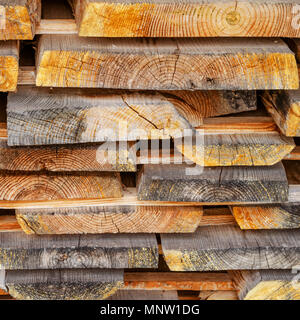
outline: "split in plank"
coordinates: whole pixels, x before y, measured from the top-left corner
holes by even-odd
[[[265,106],[268,111],[272,116],[275,122],[278,126],[284,135],[289,136],[300,136],[300,90],[290,90],[286,91],[277,91],[265,92],[263,96],[263,101]]]
[[[228,38],[216,39],[156,39],[82,38],[70,35],[44,35],[40,38],[37,55],[37,72],[36,85],[48,87],[77,87],[131,89],[174,90],[210,90],[214,90],[299,89],[298,71],[295,56],[285,43],[279,39],[232,39]]]
[[[300,228],[300,203],[290,203],[284,204],[285,203],[276,205],[252,206],[233,206],[231,209],[234,216],[237,222],[241,229],[287,229]]]
[[[73,0],[76,20],[80,36],[103,37],[300,37],[300,32],[297,27],[297,16],[293,9],[298,1],[288,0],[269,0],[231,1],[213,0],[195,1],[191,0],[177,1],[171,1],[148,0],[144,1],[112,0]]]
[[[19,45],[17,41],[0,41],[0,91],[4,92],[9,91],[15,91],[17,87],[19,67]]]
[[[53,209],[45,209],[17,210],[16,213],[17,220],[27,234],[82,234],[123,233],[177,233],[194,232],[200,224],[203,212],[202,206],[188,207],[175,206],[171,207],[155,206],[133,206],[119,205],[121,206],[101,207],[81,207]]]
[[[93,268],[109,269],[140,268],[157,268],[158,262],[158,248],[155,235],[145,234],[138,234],[132,235],[124,234],[110,235],[68,235],[50,236],[46,235],[42,236],[31,235],[29,236],[21,232],[9,232],[7,233],[0,233],[1,246],[0,251],[0,266],[7,270],[13,270],[58,269]]]
[[[5,271],[3,278],[4,285],[11,296],[17,299],[24,300],[102,300],[107,298],[115,293],[124,286],[123,275],[123,270],[83,269],[67,269],[65,270],[31,270]]]
[[[0,200],[19,201],[25,201],[52,200],[75,199],[98,198],[96,199],[111,198],[118,198],[122,197],[122,188],[119,173],[99,173],[101,174],[91,173],[87,174],[83,173],[79,174],[75,173],[65,174],[50,173],[37,174],[10,172],[0,171]]]
[[[270,270],[248,271],[236,271],[232,272],[234,282],[238,291],[238,295],[240,299],[249,300],[300,300],[300,286],[299,279],[296,275],[299,269],[295,270]]]
[[[0,40],[31,40],[34,38],[36,30],[36,25],[40,22],[41,16],[41,0],[0,0],[0,11],[1,15],[0,22]]]
[[[208,227],[201,227],[193,234],[179,234],[175,235],[169,234],[162,234],[161,237],[163,253],[167,264],[172,271],[208,271],[231,270],[283,269],[290,269],[300,263],[300,229],[288,230],[251,230],[243,231],[235,226],[210,226]]]
[[[140,171],[138,177],[138,200],[156,201],[193,202],[237,202],[256,202],[267,203],[286,202],[288,199],[288,184],[284,168],[281,162],[276,164],[277,165],[264,167],[205,167],[173,164],[160,166],[154,165],[144,165]]]

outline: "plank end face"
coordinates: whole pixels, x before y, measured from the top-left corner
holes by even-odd
[[[300,228],[300,203],[289,203],[285,204],[272,205],[256,206],[234,206],[230,208],[237,222],[241,229],[245,230],[252,229],[289,229]]]
[[[19,70],[19,45],[17,41],[10,40],[10,41],[1,42],[0,45],[0,91],[4,92],[11,91],[15,91],[17,87],[18,78]]]
[[[288,199],[288,183],[285,171],[282,163],[278,163],[273,166],[261,167],[205,167],[176,164],[159,166],[153,165],[144,165],[138,174],[138,200],[186,202],[233,203],[242,202],[247,203],[271,203],[286,202]]]
[[[40,22],[41,18],[41,0],[27,0],[17,1],[19,0],[7,1],[0,1],[0,40],[33,40],[35,35],[36,25]]]
[[[113,295],[120,289],[124,287],[124,275],[123,270],[117,270],[81,269],[75,270],[72,269],[68,270],[51,270],[7,271],[5,282],[10,295],[15,298],[21,300],[103,300]]]
[[[283,133],[287,136],[296,137],[300,137],[300,89],[295,91],[275,91],[265,92],[263,96],[263,101],[266,108],[273,118],[275,122]]]
[[[295,266],[299,265],[300,253],[296,244],[300,236],[300,230],[279,230],[273,231],[267,230],[249,231],[242,231],[238,226],[202,226],[193,234],[182,234],[178,235],[166,234],[161,234],[162,246],[162,250],[167,264],[172,271],[217,271],[240,270],[281,269],[291,269]]]
[[[297,273],[292,270],[261,270],[257,271],[236,271],[230,272],[237,289],[239,298],[246,300],[300,300],[300,285]]]
[[[205,1],[201,3],[186,1],[178,7],[178,3],[148,1],[131,3],[126,1],[105,2],[104,0],[87,1],[83,0],[74,0],[75,14],[80,36],[87,37],[300,37],[299,27],[292,27],[296,24],[292,1],[288,2],[273,1],[269,2],[251,1],[240,2],[238,6],[232,1]]]
[[[135,206],[110,206],[108,207],[86,207],[51,209],[16,210],[16,217],[24,232],[28,234],[88,234],[117,233],[187,233],[196,231],[203,215],[203,207],[191,207]]]
[[[206,38],[172,39],[153,39],[149,41],[133,38],[128,39],[120,38],[81,38],[76,35],[63,36],[59,35],[43,35],[40,39],[38,48],[36,85],[47,87],[71,87],[94,88],[157,90],[234,90],[299,89],[298,71],[295,56],[281,40],[263,39]],[[118,68],[122,64],[122,69]]]

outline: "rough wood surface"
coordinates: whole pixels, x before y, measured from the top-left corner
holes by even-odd
[[[201,227],[193,234],[162,234],[161,237],[163,253],[167,264],[172,271],[206,271],[229,270],[246,270],[269,269],[290,269],[300,263],[300,249],[299,245],[300,235],[300,229],[290,230],[253,230],[242,231],[239,227],[233,226],[210,226],[208,227]]]
[[[64,145],[48,146],[26,147],[8,147],[7,143],[7,139],[0,139],[0,169],[11,171],[28,171],[32,172],[37,171],[66,172],[136,172],[136,156],[130,150],[134,147],[132,143],[118,144],[120,143],[113,144],[107,143],[103,144],[77,145]]]
[[[0,0],[0,40],[32,40],[35,35],[36,26],[39,22],[41,18],[41,0]]]
[[[0,171],[0,200],[19,201],[60,200],[64,199],[109,198],[117,198],[122,197],[122,190],[119,175],[118,173],[103,173],[97,174],[93,173],[87,174],[78,174],[74,173],[62,175],[54,173],[44,174],[35,174]]]
[[[191,0],[177,1],[165,1],[157,0],[137,1],[120,0],[116,1],[110,0],[74,0],[75,14],[80,36],[121,37],[244,37],[300,37],[297,16],[294,7],[297,2],[290,0],[268,0],[232,1],[213,0],[195,1]]]
[[[219,290],[221,291],[201,291],[199,294],[200,301],[201,300],[238,300],[237,292],[235,291],[223,291]]]
[[[129,89],[177,90],[182,89],[190,90],[203,89],[245,90],[262,89],[299,89],[299,79],[295,56],[285,43],[280,40],[264,39],[177,39],[152,39],[86,38],[70,35],[42,35],[39,42],[37,57],[37,72],[36,85],[50,87],[83,87]]]
[[[232,272],[233,278],[237,288],[239,298],[247,300],[300,300],[300,289],[299,276],[296,275],[299,271],[295,270],[271,270],[249,271],[236,271]]]
[[[158,260],[158,249],[155,235],[145,234],[140,234],[130,235],[126,234],[110,235],[68,235],[52,236],[44,235],[43,237],[34,235],[29,236],[21,232],[10,232],[6,233],[0,233],[1,246],[0,251],[0,266],[5,269],[10,270],[60,269],[95,268],[100,268],[104,269],[109,268],[115,269],[132,268],[157,268]]]
[[[0,41],[0,91],[6,92],[7,91],[15,91],[17,86],[18,79],[19,65],[19,45],[17,41]]]
[[[118,290],[114,295],[110,296],[107,300],[125,300],[123,301],[132,300],[145,300],[143,301],[148,300],[146,301],[153,300],[178,300],[178,294],[176,290],[170,291],[169,289],[168,291],[160,290],[151,291],[147,290],[127,290],[122,289],[124,290]]]
[[[146,139],[156,139],[173,136],[185,129],[191,129],[190,123],[177,111],[175,106],[160,94],[156,93],[145,93],[141,94],[124,92],[115,93],[109,92],[70,90],[72,91],[58,90],[51,90],[44,88],[33,88],[23,87],[15,94],[11,94],[8,98],[7,112],[8,116],[8,145],[34,145],[80,143],[87,142],[112,141]],[[191,106],[186,105],[185,111],[188,108],[194,110]]]
[[[119,205],[121,206],[101,207],[87,207],[52,209],[16,210],[16,216],[24,231],[29,234],[82,234],[95,233],[99,234],[104,233],[177,233],[194,232],[200,224],[203,213],[202,207],[185,207],[175,206],[171,207],[153,206],[133,206]]]
[[[186,165],[178,165],[174,164],[158,166],[156,165],[144,165],[139,173],[138,180],[138,200],[165,201],[172,201],[227,202],[227,201],[272,203],[273,202],[286,202],[288,199],[288,184],[284,169],[281,162],[273,166],[267,167],[198,167]]]
[[[124,276],[125,289],[136,290],[189,290],[193,291],[206,290],[216,291],[221,290],[225,291],[234,290],[234,285],[231,279],[227,273],[191,273],[169,272],[132,272],[126,272]]]
[[[30,270],[6,271],[5,280],[5,284],[10,295],[16,299],[25,300],[102,300],[107,298],[112,295],[124,286],[123,277],[123,270],[77,269],[79,270]]]
[[[23,230],[22,229],[20,225],[16,219],[16,216],[14,215],[0,215],[0,232],[19,231]]]
[[[286,204],[271,205],[257,206],[233,206],[231,209],[234,216],[237,222],[241,229],[291,229],[300,227],[300,203],[288,203]]]
[[[290,90],[288,91],[277,91],[265,92],[263,96],[263,100],[264,104],[283,134],[287,136],[300,136],[300,90],[294,91]]]
[[[272,165],[279,162],[294,149],[295,145],[293,139],[284,136],[277,133],[238,134],[206,134],[204,129],[202,134],[199,130],[188,143],[180,138],[175,140],[175,146],[178,151],[183,154],[186,158],[199,165],[210,166],[257,166]]]

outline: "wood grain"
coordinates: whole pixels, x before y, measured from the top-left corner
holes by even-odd
[[[299,79],[295,56],[282,40],[260,39],[155,39],[83,38],[72,35],[42,35],[39,42],[37,57],[37,72],[36,85],[50,87],[82,87],[128,89],[179,90],[213,89],[218,90],[289,89],[299,89]]]
[[[300,227],[300,203],[288,203],[286,204],[271,205],[257,206],[233,206],[231,209],[234,216],[237,222],[241,229],[292,229]]]
[[[283,133],[287,136],[300,136],[300,90],[293,91],[277,91],[265,92],[263,96],[263,101],[266,108],[273,118],[275,122]]]
[[[158,249],[155,235],[137,234],[133,235],[123,234],[113,235],[109,234],[105,235],[66,235],[52,236],[44,235],[43,237],[34,235],[29,236],[21,232],[10,232],[6,233],[0,233],[1,244],[0,255],[0,263],[1,267],[7,270],[16,270],[55,269],[63,269],[98,268],[102,269],[145,268],[157,268],[158,260]]]
[[[106,173],[96,174],[92,173],[88,174],[78,174],[74,173],[62,175],[53,173],[43,174],[36,174],[12,172],[8,173],[4,171],[0,171],[0,200],[17,201],[35,201],[52,200],[73,199],[96,198],[100,199],[107,198],[120,198],[122,195],[122,189],[118,173]]]
[[[132,301],[141,300],[145,301],[154,300],[178,300],[178,294],[176,290],[172,291],[157,290],[153,291],[145,290],[129,290],[125,289],[127,290],[118,290],[114,295],[110,296],[107,300],[121,300],[128,301],[128,300]]]
[[[194,163],[204,166],[259,166],[272,165],[278,163],[289,154],[294,149],[295,145],[293,140],[277,133],[236,134],[206,134],[205,128],[202,133],[198,131],[189,142],[181,138],[175,139],[175,146],[177,150]]]
[[[138,175],[138,200],[163,201],[180,201],[219,202],[252,202],[270,203],[275,202],[286,202],[288,199],[288,185],[285,172],[281,162],[273,166],[265,167],[198,167],[181,164],[179,165],[173,164],[160,166],[154,165],[144,165]]]
[[[297,270],[292,271],[290,270],[260,270],[258,271],[236,271],[232,272],[234,281],[238,291],[238,295],[240,299],[249,300],[300,300],[299,289],[299,278],[297,275]]]
[[[83,269],[67,269],[65,270],[30,270],[6,271],[5,280],[5,284],[8,289],[10,295],[15,298],[21,300],[103,300],[114,294],[118,289],[122,288],[124,284],[123,279],[123,270]]]
[[[11,41],[0,41],[0,91],[15,91],[17,86],[19,66],[19,45],[17,41]]]
[[[0,25],[0,40],[32,40],[35,35],[36,25],[40,22],[41,16],[41,0],[0,0],[0,10],[1,14]]]
[[[300,229],[288,230],[251,230],[243,231],[235,226],[210,226],[208,227],[201,227],[193,234],[177,234],[179,235],[165,234],[161,234],[162,248],[165,259],[171,271],[206,271],[229,270],[245,270],[268,269],[290,269],[298,264],[300,260],[300,251],[298,245],[300,238]]]
[[[17,210],[16,217],[23,229],[28,234],[87,234],[94,233],[98,234],[105,233],[177,233],[194,232],[200,224],[203,213],[202,207],[187,207],[175,206],[171,207],[153,206],[133,206],[119,205],[121,206],[100,207],[80,207],[55,209]]]
[[[242,37],[300,37],[300,31],[292,25],[297,15],[292,11],[296,1],[262,0],[239,1],[205,0],[200,2],[188,0],[171,2],[155,0],[139,1],[117,0],[73,0],[75,8],[75,14],[80,36],[107,37]]]

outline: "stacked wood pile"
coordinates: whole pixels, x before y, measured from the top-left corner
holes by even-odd
[[[21,299],[206,299],[212,300],[259,299],[300,299],[300,288],[297,274],[300,270],[300,128],[300,92],[299,88],[300,38],[300,7],[297,0],[272,0],[226,1],[222,0],[182,1],[73,0],[69,1],[0,0],[0,88],[1,93],[0,137],[0,296]]]

